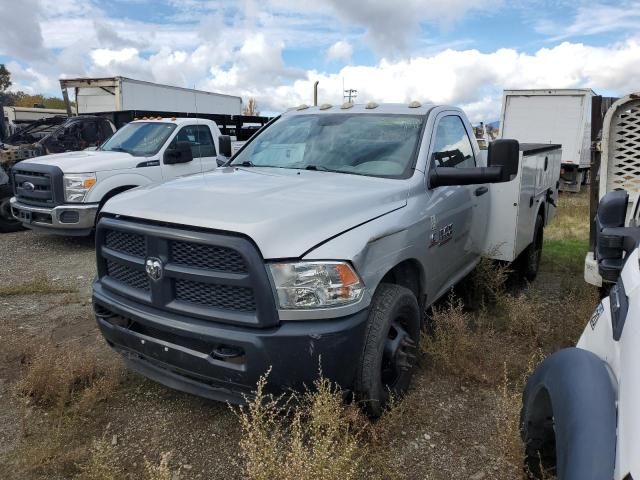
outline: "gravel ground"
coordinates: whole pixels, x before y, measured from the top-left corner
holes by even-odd
[[[87,417],[77,418],[70,428],[76,428],[77,440],[72,440],[69,449],[78,448],[97,438],[107,438],[117,451],[119,460],[128,473],[126,478],[140,478],[145,458],[155,462],[163,452],[172,452],[172,464],[179,473],[179,479],[219,478],[231,479],[240,478],[237,453],[238,429],[236,418],[227,406],[170,390],[130,373],[119,388]],[[114,355],[104,345],[92,316],[90,300],[90,284],[95,273],[93,244],[91,240],[46,236],[28,231],[0,236],[0,288],[20,284],[45,274],[51,285],[67,288],[69,293],[0,296],[0,338],[14,338],[19,342],[50,342],[70,348],[76,345],[94,345],[101,354]],[[516,467],[507,467],[499,461],[500,454],[487,442],[496,429],[492,414],[495,404],[495,392],[489,389],[465,386],[455,379],[437,375],[424,368],[417,375],[412,402],[422,406],[418,418],[406,418],[398,428],[398,434],[389,446],[395,453],[393,464],[399,478],[452,479],[502,479],[521,478]],[[21,367],[21,356],[15,353],[0,354],[0,426],[0,478],[55,478],[38,470],[26,473],[13,469],[11,457],[20,439],[20,406],[12,389]],[[43,416],[38,422],[47,422]]]

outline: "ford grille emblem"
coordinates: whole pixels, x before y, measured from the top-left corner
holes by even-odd
[[[156,281],[161,280],[163,273],[163,266],[162,262],[158,259],[154,258],[148,258],[145,263],[145,269],[148,276],[151,280]]]
[[[35,190],[35,186],[33,183],[29,182],[24,182],[22,185],[23,189],[29,191],[33,191]]]

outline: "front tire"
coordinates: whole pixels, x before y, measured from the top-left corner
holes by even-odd
[[[12,216],[9,202],[13,194],[11,187],[7,184],[0,186],[0,233],[6,233],[24,230],[24,228],[21,223]]]
[[[382,283],[376,290],[370,308],[363,350],[356,378],[356,394],[364,409],[370,416],[377,417],[382,414],[391,396],[402,396],[409,386],[415,365],[415,356],[420,334],[420,311],[417,299],[411,290],[402,286]]]

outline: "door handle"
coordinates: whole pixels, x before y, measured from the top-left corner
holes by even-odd
[[[489,188],[485,186],[481,186],[476,189],[475,192],[474,192],[476,196],[479,196],[483,195],[488,192]]]

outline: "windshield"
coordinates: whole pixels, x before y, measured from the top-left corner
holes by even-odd
[[[127,124],[119,130],[108,140],[100,147],[100,150],[107,151],[123,151],[135,156],[151,156],[157,153],[176,127],[175,123],[153,122],[136,122]]]
[[[373,114],[342,114],[296,115],[282,118],[252,140],[234,159],[231,165],[318,170],[374,176],[400,178],[409,176],[413,165],[423,120],[421,116]]]

